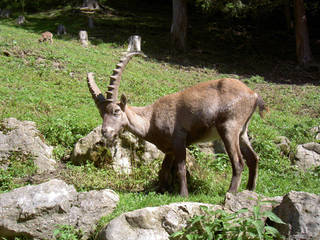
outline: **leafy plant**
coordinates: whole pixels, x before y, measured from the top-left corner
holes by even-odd
[[[55,239],[60,240],[77,240],[82,238],[83,234],[81,230],[82,229],[75,229],[73,226],[69,225],[58,225],[58,228],[54,230],[54,232],[53,234]]]
[[[229,158],[227,154],[221,153],[217,153],[214,155],[214,159],[211,165],[212,165],[213,169],[220,171],[225,171],[227,169],[229,162]]]
[[[227,239],[236,240],[240,239],[261,240],[266,239],[266,240],[278,238],[278,239],[282,238],[278,230],[273,227],[265,225],[264,220],[262,219],[268,218],[273,222],[285,224],[284,222],[271,211],[261,211],[261,203],[259,200],[257,205],[253,207],[253,214],[247,217],[243,215],[249,211],[246,207],[234,213],[229,213],[220,209],[213,211],[206,207],[202,207],[204,214],[195,216],[188,221],[187,227],[171,235],[171,240],[214,240]]]

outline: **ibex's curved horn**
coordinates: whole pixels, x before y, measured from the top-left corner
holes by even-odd
[[[115,66],[117,67],[113,70],[113,74],[110,77],[110,81],[107,92],[106,93],[107,99],[105,100],[109,102],[113,102],[117,101],[118,95],[118,89],[120,84],[122,73],[124,69],[130,60],[134,55],[140,55],[145,56],[143,52],[139,51],[140,52],[130,52],[126,53],[126,55],[120,59],[120,62]]]
[[[100,109],[101,105],[107,101],[96,84],[94,80],[94,77],[92,72],[91,72],[87,74],[87,81],[90,92],[95,102],[97,107]]]

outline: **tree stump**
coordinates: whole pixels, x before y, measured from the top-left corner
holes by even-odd
[[[5,9],[0,12],[0,16],[4,18],[10,18],[10,14],[11,14],[10,10],[7,10]]]
[[[83,30],[79,32],[79,38],[82,45],[82,46],[87,47],[88,47],[89,42],[88,41],[88,35],[86,31]]]
[[[61,24],[59,24],[57,28],[57,35],[63,35],[61,34],[65,35],[67,33],[66,30],[65,26]]]
[[[17,24],[20,25],[25,23],[25,17],[23,16],[19,16],[17,20]]]

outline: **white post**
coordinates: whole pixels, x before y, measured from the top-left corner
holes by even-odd
[[[79,32],[79,36],[81,44],[83,45],[81,46],[87,47],[89,43],[88,42],[88,35],[86,31],[83,30]]]
[[[132,35],[134,36],[130,36],[128,40],[129,42],[129,43],[127,51],[130,52],[134,51],[141,52],[141,36],[137,35]]]

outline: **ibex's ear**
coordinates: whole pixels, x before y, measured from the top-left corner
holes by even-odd
[[[120,107],[122,110],[123,112],[127,103],[127,99],[125,95],[123,94],[122,93],[120,100]]]

